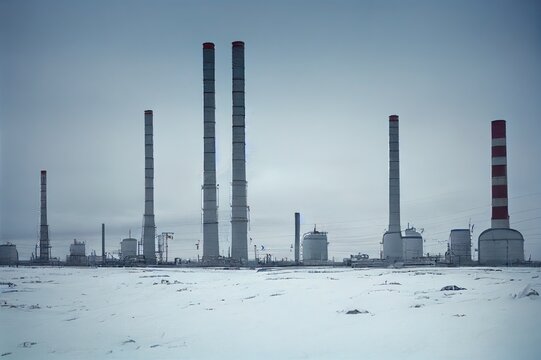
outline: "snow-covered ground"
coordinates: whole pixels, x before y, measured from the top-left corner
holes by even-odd
[[[251,270],[111,268],[5,268],[0,268],[0,356],[4,359],[268,359],[541,359],[541,299],[535,295],[525,296],[532,289],[541,293],[541,269],[522,268],[398,269],[348,269],[312,268]],[[446,285],[456,285],[466,290],[440,291]]]

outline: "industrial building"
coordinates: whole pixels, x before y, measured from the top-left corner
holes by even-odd
[[[408,227],[405,231],[403,238],[402,236],[403,248],[403,258],[405,261],[422,258],[423,254],[423,239],[421,234],[413,227]]]
[[[86,251],[85,242],[79,241],[78,242],[75,238],[73,242],[70,246],[70,252],[66,259],[67,264],[72,265],[87,265],[88,261],[87,262]]]
[[[314,225],[314,230],[308,233],[304,234],[302,247],[303,249],[302,253],[303,255],[303,264],[307,265],[316,264],[320,264],[328,261],[328,245],[327,232],[322,232],[317,230]]]
[[[471,246],[471,233],[470,229],[453,229],[450,233],[448,245],[448,250],[446,254],[447,261],[451,264],[456,266],[467,265],[472,265]]]
[[[19,261],[18,254],[18,252],[15,245],[8,242],[8,243],[0,245],[0,265],[17,265]]]
[[[506,137],[506,124],[505,120],[494,120],[491,125],[492,145],[491,143],[492,163],[492,207],[491,228],[484,231],[480,234],[478,240],[479,264],[484,265],[510,265],[517,264],[524,261],[524,240],[522,234],[516,230],[510,228],[508,208],[507,154]]]
[[[129,237],[130,238],[126,238],[121,241],[120,260],[122,260],[133,259],[137,257],[138,253],[137,254],[138,243],[137,239]]]

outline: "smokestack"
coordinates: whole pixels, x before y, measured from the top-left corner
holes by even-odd
[[[295,215],[295,241],[294,248],[295,254],[294,252],[295,259],[295,263],[299,264],[300,258],[300,213],[296,212]]]
[[[203,184],[202,188],[203,192],[203,259],[205,259],[219,256],[219,247],[217,203],[216,164],[215,141],[215,48],[214,43],[203,43],[203,78],[204,136],[204,165]]]
[[[480,234],[478,240],[478,260],[481,265],[509,265],[519,264],[524,261],[524,238],[520,232],[510,228],[510,224],[508,212],[508,192],[507,169],[506,128],[506,124],[505,120],[494,120],[491,124],[491,132],[492,142],[491,146],[492,168],[492,208],[491,227]]]
[[[48,233],[47,216],[47,193],[46,195],[47,187],[47,174],[45,170],[41,170],[41,208],[40,231],[40,249],[39,260],[43,262],[48,262],[50,259],[50,246]]]
[[[492,125],[492,209],[491,228],[510,228],[508,210],[507,162],[506,139],[506,124],[505,120],[493,120]]]
[[[154,191],[154,173],[153,150],[153,110],[147,110],[144,112],[145,134],[145,206],[143,224],[143,234],[142,238],[143,242],[143,254],[147,264],[153,264],[156,262],[155,249],[155,234],[154,203],[153,199]]]
[[[247,235],[248,217],[247,194],[246,168],[245,153],[245,101],[244,42],[240,41],[232,42],[232,96],[233,108],[232,116],[233,120],[232,133],[232,215],[231,219],[232,237],[232,241],[231,258],[238,260],[248,260]]]
[[[102,223],[102,260],[104,263],[106,258],[105,253],[105,225],[106,224]]]
[[[383,258],[399,260],[403,255],[403,248],[401,235],[400,216],[400,186],[399,163],[399,119],[398,115],[391,115],[389,118],[389,227],[383,238]]]

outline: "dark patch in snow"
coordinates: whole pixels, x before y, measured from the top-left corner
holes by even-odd
[[[457,317],[464,317],[467,315],[463,314],[455,314],[452,316]]]
[[[518,294],[513,295],[513,298],[522,298],[527,297],[531,299],[533,299],[539,297],[539,293],[534,288],[533,290],[530,286],[530,284],[529,284]]]
[[[349,315],[354,314],[366,314],[370,313],[366,310],[362,310],[354,309],[353,310],[349,310],[345,313]]]
[[[24,342],[20,344],[19,343],[19,347],[25,348],[29,348],[37,344],[37,342],[34,342],[26,341]]]
[[[9,288],[16,287],[16,284],[11,282],[0,282],[0,285],[7,285]]]
[[[2,353],[0,356],[4,357],[3,356],[11,355],[13,353],[9,352],[5,352],[7,353]]]
[[[277,296],[281,296],[284,294],[279,293],[275,293],[270,295],[272,297]]]
[[[412,305],[411,308],[420,308],[426,305],[422,304],[414,304],[416,305]]]
[[[136,343],[136,341],[132,339],[129,339],[124,341],[123,340],[122,345],[125,345],[131,343]]]
[[[247,300],[255,298],[257,295],[252,295],[254,296],[248,296],[250,297],[243,298],[243,300]]]
[[[151,345],[150,348],[154,348],[162,346],[159,344],[153,344],[155,345]]]
[[[73,321],[79,319],[75,317],[73,318],[72,318],[64,320],[65,321]]]
[[[157,278],[164,277],[162,278],[169,277],[169,275],[142,275],[138,277],[141,278]]]
[[[445,286],[439,291],[451,291],[466,290],[466,288],[459,287],[455,285],[447,285],[449,286]]]

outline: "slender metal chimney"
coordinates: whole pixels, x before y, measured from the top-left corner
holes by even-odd
[[[399,119],[398,115],[391,115],[389,118],[389,227],[383,238],[383,258],[398,260],[403,257],[403,247],[401,234],[400,217],[400,186],[399,163]]]
[[[106,224],[102,223],[102,261],[104,264],[106,259],[105,252],[105,225]]]
[[[295,215],[295,238],[294,251],[295,263],[299,264],[300,258],[300,213],[296,212]]]
[[[203,100],[204,114],[203,118],[204,124],[204,163],[203,184],[202,188],[203,192],[203,259],[206,259],[219,256],[219,238],[218,227],[216,169],[215,130],[215,44],[207,42],[203,44]]]
[[[235,41],[232,45],[232,102],[233,107],[232,118],[233,122],[232,127],[232,215],[231,220],[232,236],[231,257],[236,260],[248,260],[247,234],[248,224],[247,188],[246,173],[245,148],[245,82],[244,59],[244,52],[245,44],[241,41]]]
[[[508,210],[507,154],[506,145],[506,124],[505,120],[494,120],[492,123],[491,134],[492,132],[492,209],[491,228],[510,228]]]
[[[50,247],[48,230],[47,217],[47,174],[45,170],[41,170],[41,208],[40,231],[40,243],[39,250],[40,248],[39,260],[43,262],[48,262],[50,259]]]
[[[156,264],[155,245],[155,234],[156,230],[155,226],[154,209],[154,172],[153,149],[153,110],[146,110],[144,114],[145,134],[145,204],[143,224],[143,234],[142,238],[143,242],[143,254],[147,264]]]

